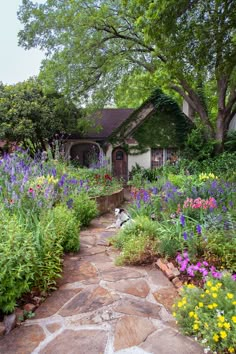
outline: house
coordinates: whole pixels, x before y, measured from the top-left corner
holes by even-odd
[[[114,176],[127,180],[132,168],[137,164],[145,168],[153,168],[161,166],[168,161],[176,162],[176,154],[183,144],[192,126],[189,120],[179,107],[175,101],[158,89],[154,92],[152,96],[137,109],[119,109],[109,108],[100,110],[93,116],[95,124],[94,128],[83,136],[72,134],[67,142],[65,142],[65,151],[67,156],[72,160],[77,161],[82,166],[90,167],[94,160],[97,160],[100,153],[105,155],[108,165]]]

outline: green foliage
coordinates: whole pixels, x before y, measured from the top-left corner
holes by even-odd
[[[176,0],[166,1],[152,0],[142,1],[133,0],[127,1],[109,0],[105,3],[89,0],[85,5],[83,0],[74,1],[68,0],[61,2],[54,0],[41,4],[33,4],[30,0],[25,0],[18,14],[20,20],[24,26],[19,35],[21,45],[28,49],[37,46],[44,49],[49,57],[44,61],[41,75],[46,85],[63,91],[84,103],[95,103],[101,107],[115,97],[120,104],[136,107],[142,101],[140,97],[147,98],[152,89],[160,87],[166,90],[170,88],[189,102],[191,107],[197,112],[206,133],[221,144],[235,108],[236,99],[234,94],[236,65],[233,59],[236,51],[235,32],[236,15],[235,3],[215,0],[209,1],[202,0],[196,1],[180,0],[177,5]],[[128,99],[120,99],[122,90],[127,98],[132,90],[132,102]],[[195,120],[197,114],[191,119]],[[224,47],[224,51],[218,49]]]
[[[1,209],[0,218],[0,270],[1,268],[0,277],[0,310],[6,313],[12,312],[15,306],[16,300],[20,298],[22,294],[29,290],[34,281],[34,267],[36,258],[36,254],[33,243],[33,232],[26,232],[24,225],[20,223],[16,216],[9,213]]]
[[[210,231],[205,233],[205,237],[207,238],[207,243],[206,241],[204,251],[206,259],[213,259],[215,263],[221,265],[225,269],[227,269],[232,272],[236,272],[236,255],[235,251],[236,247],[236,222],[234,228],[224,233],[222,230],[215,230],[213,225]]]
[[[146,262],[150,262],[157,254],[158,244],[157,231],[156,224],[149,217],[141,216],[136,218],[128,225],[119,231],[118,235],[113,240],[115,247],[121,249],[121,253],[117,260],[117,264],[141,264]]]
[[[236,151],[236,131],[231,131],[227,136],[226,140],[224,144],[224,146],[227,151],[234,152]]]
[[[210,277],[205,284],[203,289],[189,285],[189,286],[184,287],[181,293],[181,299],[175,305],[176,311],[174,314],[183,333],[189,335],[196,337],[201,344],[210,351],[214,352],[215,351],[220,354],[227,353],[233,353],[236,346],[236,327],[235,304],[236,282],[231,279],[230,275],[226,273],[219,281]]]
[[[45,215],[41,217],[39,221],[35,219],[35,223],[34,238],[33,243],[35,248],[37,257],[36,259],[34,273],[35,271],[34,285],[40,289],[46,291],[54,288],[56,283],[56,279],[60,276],[62,268],[62,261],[63,249],[62,245],[63,241],[63,234],[55,234],[56,228],[52,219],[47,215],[52,212],[49,210]]]
[[[182,156],[185,157],[190,160],[195,159],[193,160],[201,161],[205,160],[213,156],[214,146],[215,142],[213,140],[207,139],[204,137],[204,133],[202,129],[194,129],[189,133],[184,149],[181,153]]]
[[[75,215],[75,216],[81,225],[82,226],[88,226],[90,222],[97,214],[97,208],[95,200],[93,200],[85,193],[79,193],[81,194],[72,196],[72,207],[74,211]]]
[[[8,85],[0,87],[0,138],[4,140],[19,142],[23,143],[25,147],[29,147],[35,151],[40,148],[45,150],[46,144],[50,140],[58,133],[70,133],[76,130],[77,126],[77,121],[81,118],[81,114],[71,100],[67,99],[57,92],[46,93],[40,81],[36,79],[28,79],[30,80],[14,85]]]
[[[73,209],[68,209],[68,206],[58,204],[53,209],[49,210],[43,218],[43,223],[47,224],[52,222],[51,228],[54,228],[54,231],[58,238],[62,240],[62,245],[64,252],[78,252],[80,244],[79,243],[79,239],[80,223]]]

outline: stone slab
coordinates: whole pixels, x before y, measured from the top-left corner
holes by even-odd
[[[118,297],[102,287],[98,286],[98,287],[90,289],[85,289],[72,299],[72,301],[68,303],[65,307],[60,310],[59,314],[64,317],[94,311],[104,306],[106,306],[112,303],[116,300],[118,300]]]
[[[156,268],[152,268],[154,269],[147,270],[147,273],[151,281],[156,287],[161,288],[165,288],[170,287],[172,288],[173,286],[169,279],[158,269]]]
[[[201,346],[196,342],[178,333],[172,329],[169,328],[156,332],[149,336],[145,342],[139,346],[146,351],[156,354],[170,354],[168,353],[175,354],[203,354],[203,350]]]
[[[31,326],[22,326],[15,329],[7,335],[0,339],[0,354],[31,354],[36,347],[45,339],[45,335],[43,329],[38,325],[33,325]]]
[[[67,289],[60,290],[60,289],[52,293],[52,295],[46,299],[44,303],[42,303],[40,307],[36,310],[35,314],[36,314],[35,319],[44,318],[51,316],[59,311],[63,305],[64,305],[72,298],[82,290],[83,289],[79,288],[77,289],[71,289],[67,290]]]
[[[139,297],[145,298],[148,294],[150,290],[150,289],[147,283],[144,279],[129,279],[127,280],[121,280],[113,283],[108,283],[108,287],[117,291]]]
[[[65,330],[53,340],[43,349],[40,352],[40,354],[74,354],[102,354],[104,353],[107,341],[107,334],[105,331],[93,330],[80,330],[82,331]]]
[[[138,316],[147,317],[158,319],[160,319],[160,312],[161,306],[151,303],[147,301],[141,301],[130,299],[123,299],[119,301],[118,305],[115,306],[114,311],[121,313]]]
[[[151,321],[145,318],[134,317],[130,316],[125,316],[120,318],[117,323],[115,328],[114,343],[114,348],[117,352],[117,350],[123,349],[137,345],[141,343],[146,340],[146,339],[155,329]]]
[[[57,281],[58,286],[60,286],[67,283],[71,283],[79,281],[83,281],[87,283],[87,284],[98,283],[99,281],[97,269],[89,262],[84,261],[79,259],[69,259],[67,256],[64,261],[62,277]]]
[[[143,274],[131,268],[125,268],[115,267],[112,269],[103,270],[102,275],[103,280],[108,281],[118,281],[124,279],[139,278],[143,277]]]
[[[153,293],[153,295],[158,303],[160,303],[167,309],[168,309],[171,313],[173,309],[172,307],[174,303],[179,296],[179,295],[176,289],[174,288],[164,288],[166,289],[161,289],[156,292]]]
[[[53,333],[60,329],[61,328],[61,324],[57,322],[53,322],[55,323],[50,323],[46,325],[46,327],[49,331],[49,332]]]

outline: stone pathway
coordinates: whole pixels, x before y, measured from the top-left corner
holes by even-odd
[[[200,354],[204,352],[195,341],[183,336],[177,331],[174,319],[170,314],[171,305],[177,294],[171,282],[156,268],[150,266],[140,267],[115,267],[114,262],[117,253],[108,246],[108,238],[115,234],[115,231],[106,230],[106,226],[111,224],[114,220],[111,213],[94,220],[89,228],[81,232],[81,251],[77,254],[66,255],[64,262],[64,272],[58,283],[59,288],[36,310],[36,316],[32,319],[28,320],[0,340],[0,354],[7,354],[125,354]]]

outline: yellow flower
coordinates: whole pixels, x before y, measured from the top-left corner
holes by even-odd
[[[208,294],[211,292],[207,289],[205,292]]]
[[[213,286],[212,288],[211,286],[211,291],[213,291],[213,292],[218,290],[217,287]]]
[[[188,288],[190,289],[195,288],[195,285],[191,284],[188,284],[187,287]]]
[[[183,305],[183,304],[180,300],[177,304],[177,305],[180,309]]]
[[[223,324],[225,329],[230,329],[231,326],[230,325],[228,322],[226,322]]]
[[[199,329],[199,326],[196,322],[193,326],[194,331],[195,330]]]
[[[235,305],[236,305],[236,301],[233,301],[232,304]]]
[[[216,342],[220,341],[219,340],[219,335],[215,334],[213,336],[213,340]]]
[[[173,314],[173,317],[176,317],[176,312],[173,312],[172,316]]]
[[[233,347],[229,347],[228,349],[229,353],[235,353],[235,349]]]
[[[217,324],[219,328],[222,328],[223,326],[224,325],[220,322],[217,323],[219,324]]]
[[[198,305],[199,307],[203,307],[205,305],[201,302],[199,302]]]
[[[224,331],[220,331],[220,335],[222,339],[226,338],[227,337],[227,333]]]
[[[216,308],[218,305],[215,303],[212,304],[213,308]]]
[[[219,317],[218,315],[218,319],[220,322],[224,322],[225,321],[225,317],[221,315]]]
[[[200,297],[203,298],[206,296],[203,294],[201,294]]]
[[[214,305],[210,304],[207,306],[209,309],[213,309],[213,306]]]
[[[194,312],[192,310],[190,313],[189,311],[189,316],[190,318],[194,316]]]
[[[218,288],[222,287],[222,282],[221,284],[220,282],[216,284],[217,289]]]
[[[231,318],[234,323],[236,323],[236,316],[232,316],[232,318]]]
[[[206,285],[209,287],[213,286],[212,285],[212,282],[211,281],[207,281]]]
[[[232,293],[227,293],[227,298],[232,299],[234,296]]]
[[[194,319],[198,320],[198,315],[196,313],[193,315]]]
[[[212,297],[215,298],[217,298],[218,294],[217,296],[217,293],[212,293]]]

